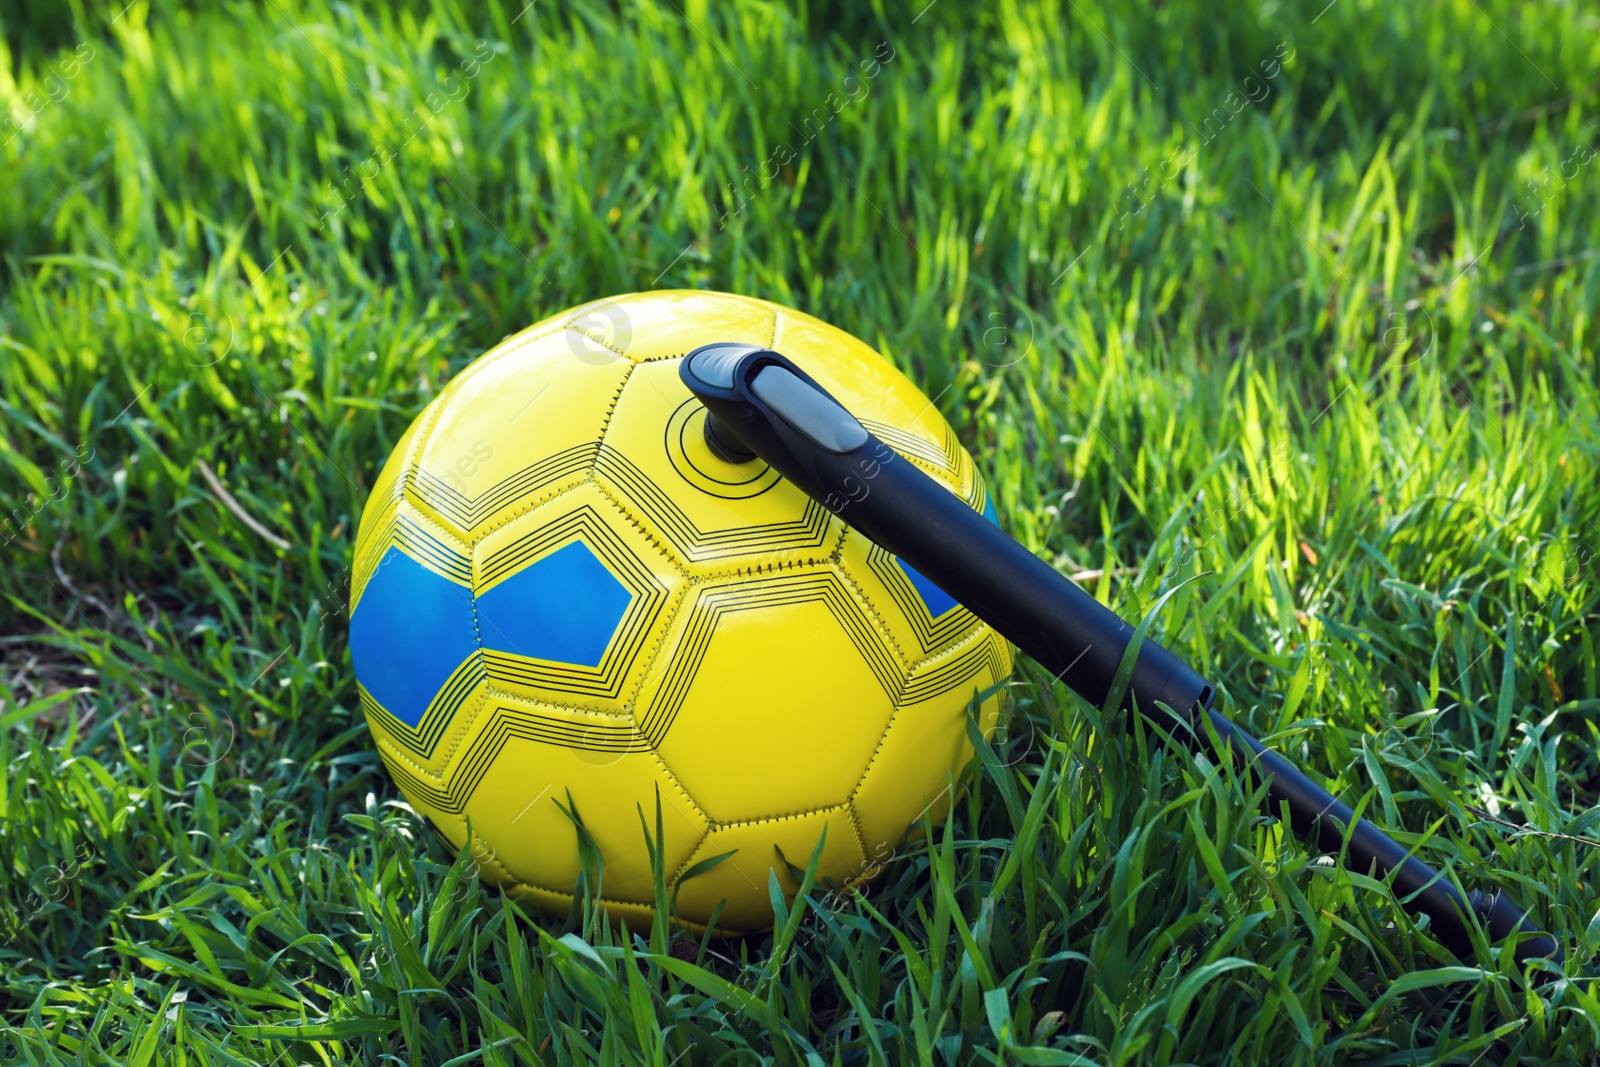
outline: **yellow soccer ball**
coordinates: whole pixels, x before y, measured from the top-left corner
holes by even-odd
[[[1013,665],[1006,641],[917,573],[876,547],[759,461],[734,466],[715,457],[703,440],[704,409],[679,380],[678,363],[693,348],[714,341],[754,342],[785,354],[841,400],[869,429],[976,509],[994,517],[983,480],[937,409],[906,377],[861,341],[814,318],[764,301],[711,292],[663,291],[616,297],[552,317],[510,338],[463,370],[413,422],[383,468],[362,516],[353,561],[350,642],[361,704],[380,754],[406,799],[460,849],[471,836],[480,874],[560,915],[568,914],[584,866],[578,842],[586,834],[600,857],[598,894],[612,916],[638,928],[652,916],[654,881],[647,839],[661,810],[663,863],[683,923],[724,932],[770,928],[769,871],[789,895],[797,890],[787,864],[804,868],[825,831],[820,878],[860,884],[882,868],[916,820],[941,818],[951,802],[951,783],[972,754],[965,727],[974,692],[992,689],[979,718],[987,732],[998,717],[998,685]]]

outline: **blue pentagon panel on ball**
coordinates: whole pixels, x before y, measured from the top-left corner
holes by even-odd
[[[513,574],[477,597],[480,634],[484,648],[542,660],[597,668],[633,596],[582,541],[574,541]]]
[[[957,601],[916,570],[895,556],[895,562],[911,582],[913,587],[932,617],[936,619],[957,606]]]
[[[351,621],[349,643],[357,677],[374,700],[397,719],[416,730],[436,694],[462,663],[477,651],[469,590],[429,569],[391,545],[385,553],[365,587]]]

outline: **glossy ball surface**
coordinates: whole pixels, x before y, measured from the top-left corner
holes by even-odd
[[[758,461],[734,466],[717,458],[703,442],[704,410],[678,378],[681,356],[709,341],[751,342],[781,351],[830,390],[873,432],[976,509],[994,517],[983,480],[937,409],[904,375],[862,342],[814,318],[767,302],[712,292],[662,291],[613,298],[552,317],[510,338],[463,370],[416,419],[383,468],[361,519],[353,565],[351,645],[362,705],[380,754],[408,802],[460,848],[470,837],[480,873],[562,916],[568,912],[585,866],[610,912],[636,929],[648,921],[656,897],[646,831],[654,835],[659,797],[663,867],[684,923],[729,931],[758,931],[773,924],[768,872],[792,895],[790,864],[804,868],[826,829],[820,876],[848,884],[871,879],[919,819],[940,818],[951,800],[950,783],[972,754],[966,728],[974,692],[987,691],[979,727],[991,731],[1012,657],[1005,641],[914,571],[876,547]]]

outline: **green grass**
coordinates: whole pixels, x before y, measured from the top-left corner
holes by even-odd
[[[1505,885],[1569,946],[1568,976],[1592,974],[1600,937],[1596,614],[1600,444],[1593,314],[1600,303],[1596,16],[1566,3],[1110,4],[705,4],[337,3],[4,5],[0,186],[0,538],[0,764],[0,1063],[559,1063],[1581,1063],[1600,1057],[1600,1001],[1587,980],[1529,984],[1490,949],[1456,962],[1373,879],[1316,861],[1260,812],[1247,782],[1086,707],[1024,663],[1012,690],[1016,713],[947,823],[922,829],[862,900],[812,891],[773,936],[709,944],[662,926],[621,935],[581,908],[565,924],[521,914],[429,834],[387,780],[358,713],[345,643],[347,566],[359,507],[394,439],[451,374],[508,333],[581,300],[657,286],[720,288],[785,302],[855,332],[914,374],[988,472],[1007,528],[1132,617],[1160,607],[1153,632],[1218,684],[1226,710],[1468,886]],[[372,159],[366,189],[335,214],[328,184]],[[261,529],[222,505],[203,464]],[[726,188],[787,163],[739,201]]]

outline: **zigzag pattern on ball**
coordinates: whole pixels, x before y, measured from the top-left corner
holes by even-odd
[[[649,751],[654,746],[631,722],[579,722],[495,702],[484,728],[457,762],[455,772],[444,788],[454,804],[464,808],[508,741],[515,738],[586,751],[623,754]]]
[[[944,427],[942,451],[922,438],[888,424],[859,420],[871,431],[908,459],[922,461],[944,473],[956,485],[960,484],[963,471],[970,471],[971,483],[964,497],[969,506],[980,512],[984,512],[988,499],[986,486],[980,473],[971,466],[970,459],[953,430],[947,423]]]
[[[378,745],[386,766],[408,799],[441,813],[460,815],[509,739],[520,739],[592,752],[623,753],[651,751],[653,745],[631,723],[594,721],[586,723],[511,705],[490,698],[485,726],[458,758],[447,782],[438,786]]]
[[[959,604],[937,618],[930,617],[927,606],[893,556],[875,543],[870,545],[867,558],[869,567],[909,622],[919,643],[921,655],[926,656],[962,637],[981,623],[971,612]]]
[[[835,619],[891,700],[898,695],[904,680],[900,665],[875,627],[860,612],[841,579],[830,571],[763,578],[758,585],[746,581],[704,590],[695,602],[683,633],[671,653],[667,673],[639,728],[654,745],[664,739],[701,665],[718,622],[727,613],[766,607],[822,602]]]
[[[972,486],[965,499],[970,507],[983,514],[988,506],[988,493],[984,479],[975,469],[973,473]]]
[[[921,437],[891,424],[867,419],[858,419],[862,426],[908,459],[919,459],[945,472],[955,479],[959,473],[948,453]]]
[[[358,683],[358,700],[371,725],[379,725],[398,743],[424,760],[430,759],[439,738],[476,685],[485,680],[486,673],[478,652],[467,657],[450,676],[433,699],[415,729],[409,726],[382,707],[365,688]]]
[[[401,512],[395,525],[391,543],[420,563],[464,587],[462,596],[470,596],[472,573],[470,558],[455,546],[442,539],[407,514]]]
[[[436,475],[416,467],[407,469],[405,477],[405,486],[419,501],[455,523],[463,530],[473,530],[489,517],[517,502],[533,497],[546,486],[574,474],[586,472],[594,460],[600,444],[592,442],[569,447],[518,471],[492,486],[477,497],[468,497]]]
[[[943,426],[943,446],[950,469],[955,474],[958,485],[961,472],[970,472],[971,485],[965,497],[968,504],[975,510],[982,511],[984,493],[983,480],[980,472],[975,468],[969,455],[958,439],[953,428],[946,422]]]
[[[944,693],[988,671],[994,679],[1005,678],[1009,672],[1006,653],[992,636],[921,676],[914,676],[907,682],[899,704],[911,704],[926,700]]]
[[[963,473],[970,468],[969,458],[950,425],[944,424],[942,446],[932,444],[923,438],[891,424],[861,418],[862,425],[911,462],[919,461],[946,475],[950,481],[959,486]],[[982,511],[986,497],[981,477],[976,470],[972,470],[972,483],[964,498],[974,510]]]
[[[652,520],[669,543],[686,558],[696,562],[738,554],[820,547],[826,539],[830,516],[824,507],[814,500],[808,500],[800,520],[713,531],[700,530],[682,509],[645,474],[620,452],[602,444],[595,462],[595,471],[618,485],[636,507]]]
[[[482,652],[489,677],[503,682],[593,697],[617,699],[628,669],[657,622],[669,590],[629,550],[591,505],[585,504],[570,513],[520,537],[484,558],[480,571],[479,592],[568,542],[580,541],[605,563],[632,596],[616,632],[598,667],[538,660],[487,647]]]
[[[415,806],[421,806],[445,814],[460,815],[465,805],[454,800],[448,790],[435,785],[424,777],[414,772],[409,765],[389,752],[383,741],[385,735],[374,733],[380,757],[389,774],[399,787],[404,797]]]

